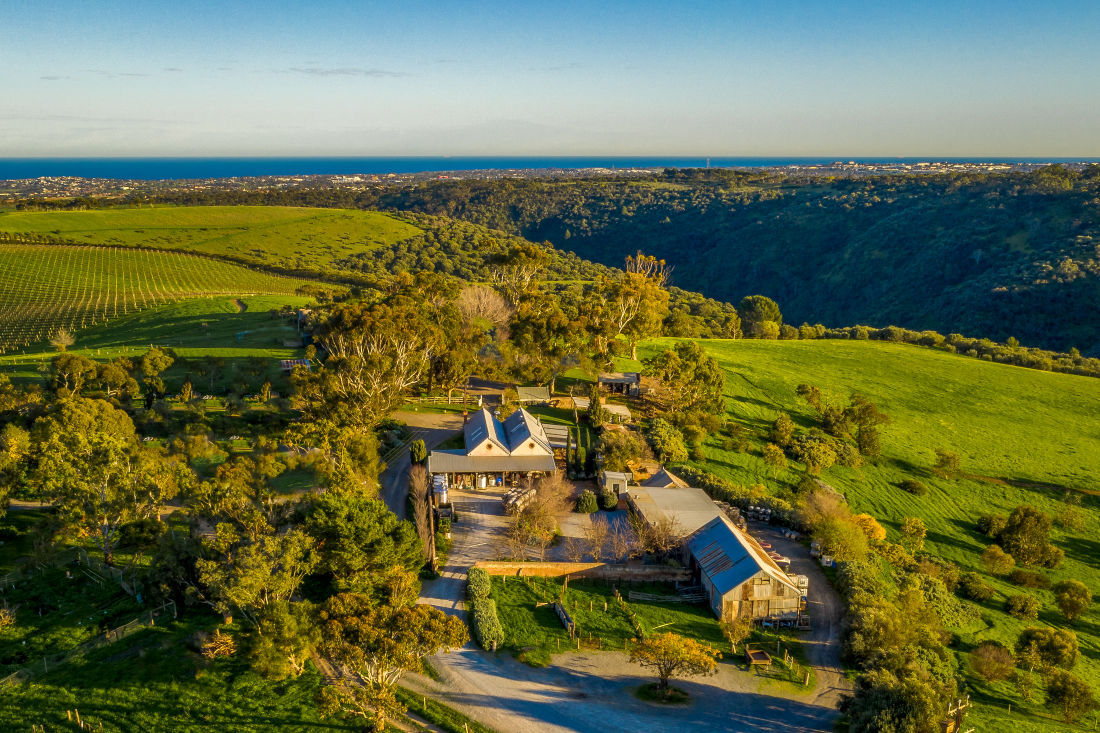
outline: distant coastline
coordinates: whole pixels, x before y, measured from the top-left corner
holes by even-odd
[[[691,167],[736,167],[775,167],[793,165],[816,165],[839,161],[869,164],[912,163],[928,161],[959,163],[1065,163],[1096,162],[1100,159],[1078,158],[963,158],[909,157],[905,158],[865,157],[718,157],[694,156],[610,156],[445,157],[221,157],[133,158],[0,158],[0,180],[16,180],[46,177],[74,177],[98,179],[159,181],[267,176],[370,174],[374,175],[483,170],[520,170]]]

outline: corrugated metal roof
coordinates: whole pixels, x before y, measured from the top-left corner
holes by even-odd
[[[721,516],[721,512],[710,497],[700,489],[686,488],[630,487],[629,492],[645,522],[655,525],[664,517],[675,520],[686,537],[706,525],[713,519]]]
[[[542,424],[543,429],[548,440],[551,446],[555,447],[564,448],[570,440],[570,432],[568,427],[563,425]]]
[[[487,436],[502,450],[507,452],[507,442],[504,438],[500,424],[484,406],[482,409],[474,412],[470,415],[467,423],[464,427],[464,435],[467,448],[471,448],[482,442]]]
[[[642,486],[646,487],[661,488],[671,488],[676,487],[687,488],[688,484],[678,477],[662,468],[658,472],[654,474],[649,478],[642,482]]]
[[[471,473],[532,472],[552,472],[557,468],[553,456],[468,456],[461,450],[442,450],[436,449],[429,454],[427,464],[428,473]]]
[[[719,516],[709,522],[689,539],[687,546],[719,593],[723,596],[762,571],[782,582],[796,593],[800,592],[796,583],[781,570],[752,537],[731,526],[724,517]]]
[[[640,384],[641,374],[636,372],[629,373],[600,373],[598,376],[598,383],[635,384]]]
[[[548,453],[552,453],[552,449],[542,424],[524,409],[520,408],[507,417],[503,423],[502,430],[506,438],[511,452],[528,440],[533,440],[541,445]]]
[[[532,387],[515,387],[518,397],[521,402],[530,401],[548,401],[550,398],[549,388],[545,386],[534,386]]]
[[[628,421],[631,419],[631,415],[630,411],[626,406],[614,404],[605,404],[602,408],[613,414],[620,415]]]

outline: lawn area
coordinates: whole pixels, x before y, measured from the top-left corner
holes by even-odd
[[[744,453],[723,451],[721,436],[710,436],[705,445],[706,462],[691,464],[742,485],[763,484],[773,493],[787,492],[798,480],[798,463],[775,480],[758,452],[779,411],[788,412],[802,432],[818,424],[816,413],[796,396],[795,386],[811,382],[843,403],[856,390],[878,404],[892,419],[882,434],[883,457],[860,468],[832,467],[821,478],[847,496],[854,511],[875,515],[896,543],[903,517],[921,517],[929,528],[925,550],[978,573],[999,593],[982,607],[988,622],[978,630],[960,631],[960,670],[978,707],[972,718],[993,727],[1010,724],[1022,731],[1055,729],[1039,693],[1031,704],[1020,699],[1010,684],[987,685],[970,672],[965,652],[984,641],[994,640],[1011,647],[1020,631],[1030,624],[1072,629],[1078,636],[1082,655],[1073,671],[1100,691],[1100,603],[1070,625],[1059,614],[1050,591],[1022,589],[987,573],[978,558],[991,541],[976,531],[975,520],[985,513],[1009,514],[1019,504],[1030,504],[1056,518],[1068,489],[1081,498],[1086,527],[1078,533],[1055,526],[1051,540],[1067,554],[1062,566],[1046,573],[1054,583],[1071,577],[1100,592],[1100,478],[1100,380],[1019,368],[904,344],[832,340],[796,341],[699,341],[726,372],[727,416],[752,429],[751,450]],[[1043,604],[1038,623],[1020,621],[1003,612],[1004,596],[1032,592]],[[944,481],[931,473],[937,446],[960,453],[965,478]],[[901,491],[897,484],[911,477],[929,488],[923,497]],[[641,348],[643,358],[675,342],[662,339]],[[1012,717],[1004,708],[1012,701]]]
[[[613,586],[601,580],[575,579],[570,582],[564,594],[565,606],[579,629],[581,648],[626,651],[632,641],[640,637],[638,629],[645,635],[672,632],[710,645],[723,652],[722,663],[742,665],[743,656],[730,654],[730,644],[722,633],[718,621],[705,605],[628,600],[625,611],[616,599]],[[546,666],[555,654],[577,649],[577,641],[571,640],[551,604],[536,608],[536,603],[554,603],[562,592],[563,579],[526,576],[508,578],[493,576],[491,593],[505,634],[505,647],[515,653],[518,659],[533,666]],[[760,673],[762,689],[770,687],[788,693],[803,693],[813,689],[814,677],[808,687],[803,685],[805,668],[788,668],[776,662],[769,673]],[[781,634],[757,630],[750,641],[765,645],[773,652],[777,641],[791,652],[800,663],[806,659],[796,634],[789,632]],[[648,583],[634,582],[619,588],[625,600],[631,591],[656,595],[675,595],[673,583]],[[635,614],[638,628],[632,623],[631,613]]]
[[[537,417],[545,424],[564,425],[573,429],[575,436],[579,428],[580,433],[578,437],[581,445],[591,452],[594,444],[597,440],[597,435],[589,426],[584,417],[584,411],[578,411],[577,416],[580,420],[579,424],[574,422],[574,413],[572,409],[543,406],[531,406],[526,408],[529,413]]]
[[[419,234],[421,230],[387,214],[371,211],[263,206],[203,206],[197,207],[126,208],[65,212],[10,212],[0,219],[0,232],[41,234],[64,238],[82,244],[118,247],[166,248],[237,257],[280,268],[314,270],[328,269],[336,259],[396,243]]]
[[[316,472],[310,467],[303,467],[285,471],[278,476],[271,480],[271,485],[276,493],[286,495],[308,491],[318,486],[319,482]]]
[[[320,718],[315,701],[323,679],[309,661],[301,677],[280,682],[266,680],[249,670],[242,654],[210,662],[199,656],[191,640],[195,631],[215,628],[221,618],[205,611],[195,610],[181,614],[180,618],[146,630],[90,654],[31,682],[0,693],[0,729],[7,731],[30,731],[31,725],[46,726],[46,730],[77,730],[67,719],[66,711],[75,709],[98,730],[101,722],[105,731],[132,733],[155,731],[199,733],[215,730],[253,733],[313,731],[360,731],[363,725]],[[237,633],[240,628],[229,626],[230,633]]]

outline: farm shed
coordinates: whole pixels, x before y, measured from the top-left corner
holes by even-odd
[[[751,536],[733,527],[725,517],[718,516],[709,522],[690,537],[686,545],[690,556],[689,567],[707,592],[712,610],[723,619],[746,617],[763,620],[795,620],[799,618],[803,605],[804,588],[799,587],[799,581],[787,575]]]
[[[600,388],[612,393],[621,394],[629,396],[638,396],[641,379],[641,374],[636,372],[626,373],[600,373],[598,376],[598,383]]]
[[[534,386],[530,387],[516,386],[515,390],[518,396],[518,401],[522,404],[528,404],[533,403],[538,404],[547,403],[551,400],[549,388],[545,386]]]
[[[694,488],[682,488],[674,486],[667,488],[649,487],[642,486],[628,488],[628,506],[645,523],[652,526],[667,518],[675,519],[683,536],[689,536],[709,523],[713,519],[721,516],[721,511],[704,491]]]
[[[627,423],[631,422],[631,414],[629,410],[626,406],[614,404],[605,404],[602,408],[606,411],[618,422]]]
[[[715,614],[724,619],[742,616],[762,620],[797,620],[802,609],[805,584],[789,576],[754,538],[734,526],[721,506],[700,489],[679,486],[670,480],[672,474],[666,474],[649,479],[655,486],[629,487],[627,501],[630,508],[640,519],[651,526],[669,518],[676,520],[680,533],[685,537],[686,563],[696,584],[701,585]]]
[[[295,368],[300,366],[305,368],[308,372],[310,369],[310,361],[306,359],[292,359],[288,360],[280,360],[280,367],[282,371],[288,373],[292,372]]]

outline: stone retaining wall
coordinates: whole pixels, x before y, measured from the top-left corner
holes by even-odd
[[[574,578],[594,578],[624,580],[655,581],[676,581],[687,582],[691,580],[690,570],[658,566],[594,563],[544,562],[505,562],[483,561],[474,563],[473,567],[484,569],[491,575],[558,577],[567,575]]]

